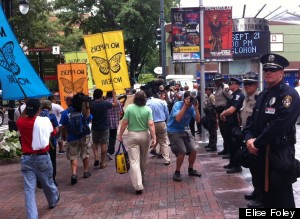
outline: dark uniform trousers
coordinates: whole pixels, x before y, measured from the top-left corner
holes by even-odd
[[[209,116],[211,124],[208,130],[209,134],[209,144],[210,148],[215,149],[216,149],[217,145],[217,127],[216,114],[215,109],[205,109],[204,112],[207,116]]]
[[[257,156],[256,163],[252,169],[256,172],[251,176],[255,178],[256,183],[255,187],[256,191],[255,195],[258,193],[257,200],[262,199],[265,208],[295,208],[295,205],[293,193],[292,182],[295,180],[290,181],[288,176],[290,173],[287,174],[287,177],[283,177],[284,173],[280,170],[276,170],[274,166],[270,160],[270,165],[269,172],[270,170],[269,179],[269,191],[265,193],[264,187],[265,189],[265,150],[261,156]],[[272,147],[271,145],[270,153],[272,153]]]
[[[227,124],[227,129],[229,138],[229,142],[230,148],[229,146],[230,162],[230,166],[235,167],[240,167],[240,165],[238,161],[236,156],[237,152],[241,146],[243,142],[243,137],[242,132],[238,124]]]
[[[252,178],[252,183],[254,188],[255,200],[259,201],[259,202],[263,203],[264,185],[262,178],[259,177],[259,172],[258,170],[260,169],[259,164],[260,164],[256,159],[250,168],[249,168]]]
[[[223,139],[223,143],[224,151],[226,154],[229,153],[229,141],[228,130],[227,126],[226,121],[222,121],[220,117],[220,115],[224,110],[226,108],[222,107],[218,107],[216,108],[218,117],[218,123],[220,131],[221,134]]]

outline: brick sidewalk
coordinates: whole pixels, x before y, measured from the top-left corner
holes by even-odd
[[[69,218],[210,218],[238,218],[238,207],[243,207],[247,204],[243,198],[244,192],[251,191],[251,187],[241,174],[226,175],[223,166],[227,161],[223,160],[214,153],[209,154],[205,152],[203,148],[199,148],[198,153],[197,160],[194,167],[203,173],[201,178],[189,177],[187,173],[188,164],[186,159],[182,168],[183,182],[174,182],[172,178],[175,168],[175,158],[172,154],[172,164],[164,167],[162,159],[153,158],[149,158],[148,163],[148,167],[145,178],[145,189],[142,195],[136,195],[131,183],[129,174],[116,174],[114,161],[108,161],[108,167],[102,170],[91,168],[92,177],[85,179],[82,176],[82,164],[80,161],[78,172],[79,179],[77,184],[73,186],[70,183],[70,165],[64,155],[57,155],[57,180],[61,194],[61,199],[57,207],[52,210],[48,210],[46,199],[41,189],[37,189],[36,194],[39,214],[40,218],[56,218],[60,217]],[[0,172],[1,176],[0,181],[0,196],[1,214],[0,218],[25,218],[25,209],[22,176],[20,170],[20,164],[1,165]],[[91,155],[90,164],[94,164],[93,155]]]
[[[125,218],[205,218],[209,219],[216,218],[238,218],[238,208],[245,207],[248,202],[242,197],[246,192],[253,191],[247,175],[247,170],[240,174],[226,174],[223,165],[228,163],[228,160],[224,160],[214,153],[206,153],[203,147],[199,147],[197,159],[194,168],[202,173],[202,178],[189,177],[187,173],[188,164],[186,158],[182,168],[183,182],[174,182],[172,178],[175,168],[175,158],[172,154],[172,163],[168,166],[163,165],[163,159],[149,158],[148,163],[148,167],[145,178],[145,189],[142,195],[136,195],[131,183],[129,174],[116,174],[114,161],[108,161],[109,166],[105,169],[91,169],[92,176],[85,180],[82,175],[82,163],[79,161],[78,178],[78,183],[73,186],[70,183],[70,164],[64,155],[57,155],[57,180],[61,194],[61,199],[57,207],[52,210],[48,210],[46,199],[41,189],[37,189],[36,194],[39,214],[40,218]],[[25,218],[25,209],[22,176],[20,170],[20,164],[8,164],[0,166],[0,199],[1,213],[0,218]],[[91,155],[90,164],[93,165],[93,159],[92,150],[90,150]]]

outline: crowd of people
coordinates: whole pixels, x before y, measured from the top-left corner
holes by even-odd
[[[196,159],[197,149],[194,139],[196,134],[202,135],[201,125],[209,131],[209,142],[206,148],[207,152],[215,153],[230,161],[224,168],[228,174],[241,173],[243,164],[240,151],[244,149],[250,158],[249,164],[254,190],[251,194],[245,194],[246,199],[253,200],[246,206],[250,208],[271,207],[295,208],[292,185],[300,174],[300,166],[299,161],[295,159],[295,124],[300,114],[300,100],[299,95],[295,89],[288,86],[283,82],[284,68],[290,63],[283,57],[276,54],[265,54],[260,60],[263,66],[263,75],[267,87],[259,94],[258,89],[258,74],[254,72],[247,72],[242,78],[230,77],[229,84],[225,84],[223,75],[219,73],[215,74],[213,81],[206,83],[205,92],[205,99],[201,100],[200,90],[198,84],[194,84],[192,90],[188,86],[183,87],[178,83],[174,85],[159,86],[158,92],[153,86],[143,86],[134,94],[133,103],[127,106],[125,112],[114,91],[108,92],[105,98],[101,89],[94,90],[92,100],[81,92],[65,98],[68,108],[64,109],[56,103],[55,97],[51,96],[48,100],[26,99],[24,104],[16,109],[15,115],[22,148],[21,168],[24,180],[24,185],[27,216],[31,218],[37,218],[38,214],[35,201],[35,189],[38,183],[42,187],[47,198],[50,209],[55,207],[59,200],[60,196],[55,178],[56,174],[56,145],[59,149],[58,154],[65,154],[70,163],[71,171],[71,184],[76,185],[77,179],[78,157],[83,161],[83,178],[91,177],[89,162],[89,145],[93,146],[94,168],[103,169],[107,167],[106,159],[112,160],[115,153],[116,140],[123,142],[124,131],[128,130],[126,147],[128,151],[130,166],[130,176],[133,187],[138,195],[143,193],[144,187],[143,183],[146,170],[148,153],[163,158],[165,167],[171,164],[170,151],[176,156],[173,180],[177,182],[182,181],[181,167],[187,154],[188,158],[188,175],[194,177],[201,177],[201,173],[193,168]],[[217,153],[217,129],[219,129],[223,140],[223,149]],[[204,115],[200,115],[200,103],[204,106]],[[240,88],[243,84],[244,91]]]

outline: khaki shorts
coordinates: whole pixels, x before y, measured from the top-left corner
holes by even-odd
[[[88,146],[88,137],[90,136],[85,136],[81,138],[82,139],[71,141],[66,143],[66,155],[68,160],[75,160],[78,158],[79,154],[81,159],[85,159],[85,158],[89,157]]]
[[[99,144],[97,143],[104,144],[108,144],[109,138],[109,130],[105,130],[107,131],[92,131],[92,140],[94,144]]]
[[[184,131],[186,132],[182,132],[176,133],[168,132],[168,137],[170,142],[171,150],[176,156],[183,154],[189,155],[192,151],[196,151],[196,149],[194,139],[190,131]]]

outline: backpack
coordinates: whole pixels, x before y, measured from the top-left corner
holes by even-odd
[[[67,130],[71,133],[75,135],[89,135],[91,131],[88,125],[88,118],[83,116],[81,112],[78,112],[71,108],[69,108],[69,113],[70,111],[69,118],[69,122]]]

